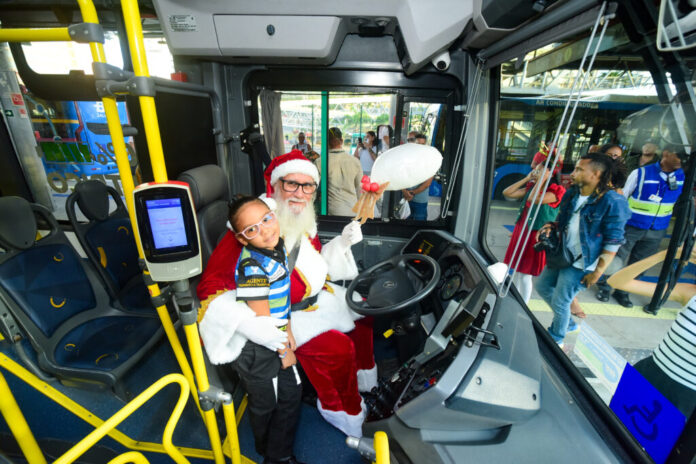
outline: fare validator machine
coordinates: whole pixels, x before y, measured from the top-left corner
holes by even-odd
[[[152,182],[139,185],[134,190],[134,202],[137,221],[136,232],[142,244],[144,259],[152,280],[156,282],[174,282],[188,279],[202,273],[202,264],[198,228],[194,207],[188,184],[176,181]]]

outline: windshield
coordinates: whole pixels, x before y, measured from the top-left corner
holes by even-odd
[[[671,424],[680,431],[692,409],[696,378],[696,314],[691,297],[696,295],[696,266],[687,260],[678,271],[662,262],[682,243],[689,248],[694,230],[692,184],[688,183],[691,150],[695,125],[691,68],[673,68],[670,74],[659,61],[650,64],[638,46],[631,42],[621,22],[609,25],[592,68],[577,69],[589,41],[586,35],[546,46],[501,66],[493,179],[485,237],[486,245],[497,260],[510,265],[513,285],[536,318],[596,392],[659,463],[666,457],[680,432],[670,434],[671,445],[645,446],[649,421],[628,404],[627,388],[656,394],[665,404],[660,409],[674,414]],[[614,206],[627,210],[626,219],[619,221],[594,204],[598,191],[582,187],[591,183],[588,176],[598,155],[615,159],[609,165],[624,173],[613,178],[604,193]],[[676,284],[669,300],[662,303],[654,295],[661,275]],[[581,81],[585,83],[572,119],[567,123],[566,102]],[[559,227],[548,235],[561,242],[559,253],[537,233],[552,221]],[[557,264],[563,249],[568,250],[565,263]],[[618,239],[613,246],[606,237],[612,233]]]

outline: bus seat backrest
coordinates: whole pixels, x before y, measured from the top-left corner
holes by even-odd
[[[226,175],[218,165],[204,165],[183,172],[178,179],[189,184],[196,211],[200,235],[203,266],[207,264],[208,259],[226,230],[228,207],[228,192]]]
[[[0,243],[4,248],[15,249],[26,249],[32,247],[36,237],[37,227],[35,219],[29,203],[21,198],[17,197],[1,197],[0,201],[2,205],[2,212],[0,224]]]
[[[159,318],[151,311],[145,314],[124,311],[111,305],[109,296],[92,265],[80,257],[49,210],[18,197],[0,197],[0,216],[3,220],[0,226],[0,291],[2,298],[34,348],[40,368],[62,379],[82,380],[90,384],[99,383],[112,386],[157,343],[163,334]],[[37,235],[37,217],[42,227]],[[44,224],[48,225],[48,231],[44,232]]]
[[[0,230],[0,243],[6,251],[0,260],[0,283],[8,294],[23,308],[32,308],[26,313],[46,337],[51,337],[56,329],[65,321],[76,314],[96,306],[96,300],[87,276],[74,249],[67,243],[67,239],[49,214],[37,206],[33,207],[25,200],[18,197],[1,197],[0,202],[0,215],[3,219],[3,225]],[[35,214],[35,210],[53,225],[49,237],[35,241],[37,228]],[[13,229],[3,226],[8,223],[13,224]],[[64,237],[65,243],[61,243],[60,236]]]
[[[73,192],[66,203],[66,212],[85,251],[106,282],[112,296],[116,296],[132,279],[140,274],[137,249],[128,214],[119,194],[115,189],[95,180],[88,180],[77,184]],[[75,213],[75,203],[89,221],[87,224],[78,222]],[[115,211],[109,213],[109,196],[113,199],[116,205]]]

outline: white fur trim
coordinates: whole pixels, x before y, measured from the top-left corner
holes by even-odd
[[[258,198],[266,204],[271,211],[276,211],[277,207],[277,203],[275,199],[268,197],[265,193],[261,195]]]
[[[323,409],[318,399],[317,402],[317,408],[319,412],[326,421],[343,432],[348,436],[357,437],[362,437],[362,425],[366,417],[364,401],[361,401],[361,412],[356,415],[351,415],[344,411],[333,411]]]
[[[328,265],[328,272],[332,280],[347,280],[355,278],[358,274],[358,270],[350,246],[345,246],[340,236],[338,236],[322,247],[322,256]]]
[[[308,175],[318,184],[319,182],[319,174],[316,165],[307,159],[306,160],[296,159],[291,160],[281,164],[274,169],[271,174],[270,184],[275,185],[279,178],[289,174],[298,173]]]
[[[237,329],[244,320],[255,317],[255,313],[245,304],[236,301],[236,291],[228,291],[216,297],[210,302],[203,319],[199,325],[200,334],[210,361],[214,364],[223,364],[231,362],[236,359],[247,340],[243,335],[237,333]]]
[[[370,392],[372,388],[378,385],[378,380],[377,365],[370,369],[362,369],[357,371],[358,390],[361,392]]]
[[[355,328],[353,321],[352,312],[347,306],[344,299],[345,289],[332,284],[335,294],[325,291],[321,291],[318,295],[317,304],[318,308],[313,311],[296,311],[292,313],[292,331],[298,346],[300,346],[315,337],[330,330],[337,330],[344,333],[349,332]]]
[[[295,269],[301,274],[304,279],[309,291],[309,296],[313,296],[319,293],[327,279],[328,269],[327,263],[321,254],[316,250],[307,237],[302,237],[298,254],[295,265]]]

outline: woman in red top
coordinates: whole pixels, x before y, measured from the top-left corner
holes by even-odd
[[[505,257],[504,262],[511,266],[516,266],[516,273],[512,279],[526,304],[530,300],[532,292],[532,276],[538,276],[542,271],[546,263],[545,251],[535,251],[534,246],[537,242],[536,237],[536,231],[545,223],[554,221],[558,211],[557,209],[565,192],[565,188],[553,182],[549,184],[546,192],[542,195],[536,193],[545,186],[547,178],[552,175],[550,170],[544,167],[546,155],[538,151],[532,162],[532,171],[524,178],[505,189],[502,194],[509,199],[523,200]],[[529,215],[533,199],[535,205],[541,205],[538,213],[533,223],[535,207]],[[513,253],[521,257],[513,259]]]

